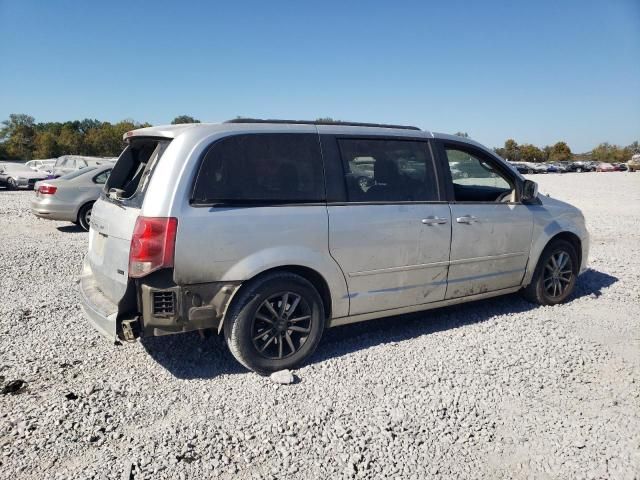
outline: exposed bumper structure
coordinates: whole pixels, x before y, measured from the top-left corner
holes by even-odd
[[[85,262],[79,283],[80,301],[86,316],[92,326],[108,339],[114,341],[120,339],[131,341],[140,336],[158,336],[211,328],[221,329],[224,315],[231,299],[240,286],[240,282],[218,282],[190,285],[182,287],[169,282],[156,275],[138,283],[137,295],[141,303],[137,306],[137,313],[125,308],[129,313],[123,317],[119,310],[119,305],[114,303],[101,291],[89,265]]]
[[[103,335],[107,338],[113,341],[117,340],[117,320],[118,309],[117,305],[110,301],[98,288],[89,268],[85,265],[80,280],[79,285],[81,305],[90,324]]]

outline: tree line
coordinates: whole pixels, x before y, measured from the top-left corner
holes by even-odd
[[[0,159],[12,159],[23,160],[53,158],[68,154],[111,157],[118,156],[124,147],[123,136],[129,130],[151,126],[149,123],[141,123],[130,120],[113,123],[90,119],[61,122],[36,122],[33,116],[22,114],[11,114],[8,119],[3,121],[0,130]],[[500,156],[511,161],[540,162],[568,161],[578,158],[606,162],[627,162],[634,153],[640,153],[640,147],[638,140],[624,147],[604,142],[586,154],[574,154],[566,142],[560,141],[551,146],[539,147],[529,144],[518,144],[514,139],[507,139],[503,147],[493,148]],[[189,123],[199,123],[200,121],[188,115],[182,115],[173,119],[172,124]],[[466,132],[457,132],[456,135],[468,137]],[[329,117],[316,120],[335,121]]]
[[[110,157],[118,156],[124,147],[123,136],[126,132],[133,129],[152,126],[148,123],[141,123],[130,120],[124,120],[116,123],[104,122],[94,119],[90,119],[62,122],[41,122],[37,123],[33,117],[25,114],[11,114],[7,120],[3,121],[0,130],[0,159],[13,159],[24,160],[54,158],[64,155],[71,154],[91,156]],[[189,116],[183,115],[175,118],[172,123],[197,123],[200,121]]]
[[[526,144],[518,145],[514,139],[508,139],[502,147],[493,149],[502,157],[511,161],[538,162],[553,162],[575,160],[590,160],[599,162],[618,163],[623,163],[628,161],[635,154],[640,153],[640,146],[637,140],[627,146],[623,146],[613,145],[607,142],[601,143],[590,152],[578,154],[574,154],[566,142],[560,141],[551,146],[545,146],[542,149],[530,144]]]

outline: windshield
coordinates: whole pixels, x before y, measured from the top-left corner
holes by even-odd
[[[83,174],[96,169],[96,167],[94,166],[89,166],[73,172],[67,174],[60,177],[61,179],[70,180],[75,178]]]

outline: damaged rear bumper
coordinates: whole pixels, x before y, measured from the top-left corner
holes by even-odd
[[[118,309],[117,305],[110,301],[99,289],[93,276],[84,272],[80,278],[79,287],[81,304],[87,318],[92,326],[107,338],[113,341],[117,340],[117,319]]]
[[[170,271],[158,272],[142,279],[131,281],[124,298],[117,305],[103,294],[90,269],[86,265],[79,282],[80,300],[86,317],[91,325],[103,335],[113,341],[120,339],[130,341],[141,336],[157,336],[213,328],[221,330],[224,316],[231,299],[240,286],[240,282],[215,282],[182,286],[174,285]]]
[[[220,331],[222,327],[222,321],[232,297],[240,286],[240,282],[216,282],[179,286],[169,283],[151,279],[139,283],[140,327],[142,336],[157,336],[213,328]]]

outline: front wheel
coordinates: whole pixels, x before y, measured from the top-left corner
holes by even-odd
[[[314,352],[321,338],[326,320],[322,299],[313,285],[305,279],[297,275],[285,272],[278,272],[259,277],[243,287],[231,306],[224,321],[224,334],[231,353],[242,365],[260,374],[265,374],[299,365]]]
[[[12,190],[17,190],[18,188],[18,186],[16,180],[10,177],[7,180],[7,189]]]
[[[575,249],[571,243],[563,240],[554,240],[546,247],[540,257],[531,282],[523,291],[524,297],[531,302],[543,305],[554,305],[564,302],[574,290],[579,268],[578,257]]]

